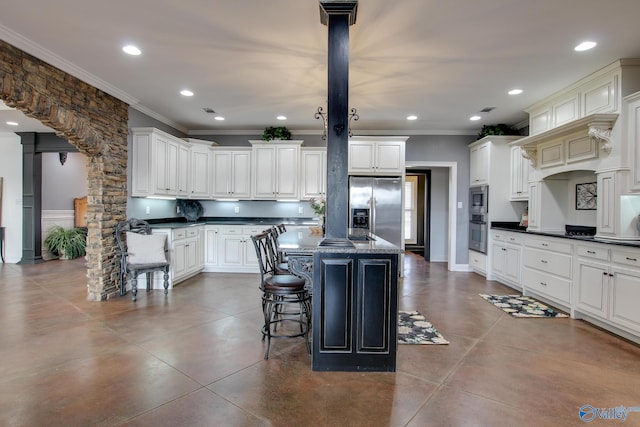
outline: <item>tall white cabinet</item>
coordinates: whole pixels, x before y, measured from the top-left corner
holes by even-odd
[[[327,161],[327,152],[326,148],[302,148],[301,153],[301,198],[304,199],[326,197]]]

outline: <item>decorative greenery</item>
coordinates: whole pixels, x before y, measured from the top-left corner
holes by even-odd
[[[291,132],[285,127],[266,127],[263,133],[262,139],[266,141],[275,140],[273,139],[280,140],[291,140]]]
[[[311,198],[310,200],[310,204],[313,211],[318,215],[324,215],[326,208],[326,199],[324,198]]]
[[[482,138],[489,135],[520,135],[520,131],[516,128],[505,124],[498,124],[494,125],[484,125],[478,135],[478,139]]]
[[[69,229],[65,229],[61,226],[53,226],[48,232],[44,242],[48,250],[52,253],[60,256],[61,259],[72,259],[85,255],[86,241],[86,229],[77,227]]]

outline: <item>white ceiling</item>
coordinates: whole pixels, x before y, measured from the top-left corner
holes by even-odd
[[[90,83],[145,112],[191,134],[260,130],[267,126],[285,125],[294,131],[321,130],[321,123],[312,116],[326,101],[327,27],[320,23],[319,0],[128,0],[5,0],[0,15],[0,38]],[[357,22],[350,30],[350,107],[356,107],[361,120],[351,124],[355,132],[384,131],[399,134],[434,133],[474,133],[484,124],[517,123],[526,119],[523,108],[620,58],[640,57],[639,0],[540,0],[534,1],[500,0],[471,1],[455,0],[361,0],[358,5]],[[586,39],[599,43],[592,51],[576,53],[572,47]],[[136,58],[122,53],[121,46],[133,42],[144,52]],[[496,107],[479,122],[470,122],[468,118],[486,107]],[[202,110],[208,106],[227,119],[220,123]],[[0,110],[0,132],[17,130],[6,126],[4,115],[13,113]],[[505,92],[515,87],[523,88],[524,94],[510,97]],[[196,92],[190,99],[178,94],[184,87]],[[279,113],[289,117],[285,123],[274,119]],[[420,118],[410,123],[404,119],[412,113]]]

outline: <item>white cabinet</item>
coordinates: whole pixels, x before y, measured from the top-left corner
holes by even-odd
[[[252,196],[257,199],[299,199],[299,177],[300,147],[303,141],[290,141],[279,143],[269,143],[250,141],[253,147],[252,160],[254,174],[253,177]]]
[[[201,233],[205,226],[192,226],[181,228],[173,229],[172,234],[170,253],[171,271],[170,275],[172,284],[174,285],[179,282],[200,272],[203,267],[203,260],[202,258],[204,253]]]
[[[257,257],[251,236],[262,232],[267,226],[235,226],[219,225],[218,244],[218,266],[214,271],[225,272],[244,272],[255,273],[259,272]]]
[[[225,149],[211,148],[212,187],[211,196],[216,199],[251,199],[251,149],[234,148],[233,150]]]
[[[618,199],[617,195],[619,190],[617,188],[618,184],[617,180],[618,174],[614,172],[605,172],[597,175],[597,203],[598,207],[597,212],[597,234],[600,236],[616,236],[616,223]]]
[[[470,186],[485,185],[489,183],[489,177],[488,173],[489,169],[489,164],[490,148],[491,144],[487,141],[478,145],[472,145],[470,149]]]
[[[640,91],[624,99],[627,103],[628,131],[627,137],[630,151],[632,171],[631,182],[631,191],[640,191]]]
[[[132,148],[132,178],[131,195],[135,197],[155,196],[164,196],[187,197],[188,191],[189,146],[178,138],[154,128],[132,128],[133,143]]]
[[[405,147],[406,137],[391,137],[387,138],[381,137],[377,138],[369,137],[353,137],[349,140],[348,155],[348,175],[388,175],[398,176],[405,174]]]
[[[545,297],[551,301],[565,308],[571,306],[572,264],[572,256],[573,246],[563,239],[536,237],[525,237],[523,253],[523,269],[522,286],[525,294],[531,293]]]
[[[204,252],[204,265],[205,271],[209,271],[209,269],[218,266],[218,247],[219,226],[207,225],[204,231],[205,239]]]
[[[190,190],[189,197],[195,199],[207,199],[211,198],[211,186],[212,182],[210,150],[209,147],[201,145],[192,145],[190,152],[191,159],[190,162],[190,172],[189,176],[190,182],[189,186]]]
[[[638,308],[640,303],[640,269],[625,268],[617,266],[612,266],[611,271],[612,278],[611,285],[611,293],[610,320],[617,326],[628,329],[640,335],[640,309]]]
[[[473,271],[486,276],[486,268],[487,256],[484,254],[473,250],[469,250],[469,263]]]
[[[598,245],[578,244],[576,248],[577,261],[576,262],[576,271],[574,285],[574,293],[575,299],[574,304],[577,310],[605,319],[608,317],[608,312],[610,288],[610,282],[609,249],[602,245]]]
[[[327,165],[327,152],[325,148],[303,148],[301,152],[301,198],[305,199],[325,197],[326,193]]]
[[[516,288],[520,288],[521,253],[522,237],[517,233],[492,230],[491,235],[492,244],[491,249],[492,258],[491,265],[491,274],[497,278],[500,282]]]
[[[528,185],[530,161],[522,156],[522,149],[518,146],[511,146],[511,162],[510,160],[511,171],[510,200],[515,201],[524,200],[522,201],[527,201],[529,196]]]

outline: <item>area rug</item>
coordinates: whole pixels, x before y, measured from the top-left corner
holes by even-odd
[[[416,311],[399,311],[398,332],[398,344],[418,344],[422,345],[435,344],[450,344],[431,323],[420,313]]]
[[[558,311],[553,308],[546,305],[529,297],[520,295],[497,295],[479,294],[483,299],[504,311],[514,317],[523,318],[551,318],[570,317],[566,314]]]

